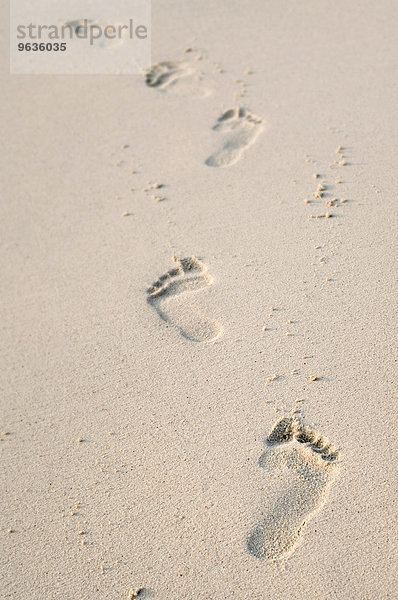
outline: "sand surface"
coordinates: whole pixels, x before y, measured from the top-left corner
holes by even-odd
[[[153,68],[144,76],[9,76],[7,60],[7,14],[2,21],[2,60],[1,279],[2,317],[1,354],[1,597],[31,600],[114,600],[131,597],[171,600],[385,600],[394,596],[396,409],[397,53],[397,4],[392,1],[349,3],[339,0],[213,2],[153,0]]]

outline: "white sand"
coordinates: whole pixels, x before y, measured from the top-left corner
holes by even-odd
[[[391,1],[351,3],[342,1],[164,2],[153,2],[153,63],[179,62],[166,86],[147,86],[141,76],[8,76],[6,40],[2,52],[2,102],[4,110],[1,221],[2,321],[2,425],[1,596],[5,598],[103,600],[126,598],[129,590],[144,588],[138,597],[165,600],[285,600],[346,599],[371,600],[393,598],[394,488],[396,433],[396,179],[397,4]],[[302,423],[335,445],[338,458],[332,464],[293,437],[266,450],[265,441],[277,421],[297,410]],[[171,257],[197,257],[204,269],[171,274],[160,297],[164,319],[146,291],[166,271],[180,267]],[[326,189],[320,198],[312,197],[321,183]],[[257,532],[257,551],[250,542],[252,531]],[[331,212],[332,218],[310,219]]]

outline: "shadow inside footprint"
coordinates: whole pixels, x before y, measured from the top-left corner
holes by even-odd
[[[338,451],[328,440],[296,419],[288,417],[278,422],[266,439],[266,450],[260,458],[259,466],[277,475],[282,488],[269,502],[259,523],[250,533],[247,539],[247,547],[250,554],[259,559],[274,560],[285,557],[294,551],[303,527],[321,507],[326,500],[327,494],[337,472]]]
[[[253,144],[255,140],[263,128],[263,120],[252,114],[245,109],[241,107],[228,110],[220,116],[213,128],[213,130],[221,133],[223,137],[220,148],[205,161],[205,164],[212,167],[227,167],[237,162],[241,157],[246,148]]]
[[[200,342],[213,340],[221,334],[222,329],[220,324],[204,315],[196,308],[189,293],[196,292],[211,285],[212,279],[207,272],[205,265],[194,256],[181,259],[174,258],[178,266],[163,275],[147,290],[148,295],[147,302],[153,306],[162,320],[176,327],[182,336],[191,341]]]

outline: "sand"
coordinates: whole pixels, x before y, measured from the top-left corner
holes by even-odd
[[[152,68],[137,76],[9,76],[7,60],[7,14],[3,19],[2,88],[3,114],[1,232],[2,333],[1,342],[2,422],[1,597],[6,598],[97,600],[126,598],[239,600],[394,599],[396,428],[396,150],[396,4],[313,0],[305,2],[176,2],[153,1]]]

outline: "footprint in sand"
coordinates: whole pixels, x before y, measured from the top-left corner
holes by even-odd
[[[196,308],[191,294],[211,285],[212,279],[203,263],[195,257],[189,257],[180,259],[173,257],[178,266],[160,277],[147,291],[148,295],[147,300],[150,305],[154,307],[161,319],[177,328],[183,337],[191,341],[202,342],[213,340],[221,334],[222,329],[219,323],[205,316]]]
[[[181,96],[204,97],[208,96],[212,91],[203,85],[201,79],[200,75],[193,65],[187,62],[177,62],[165,61],[151,66],[144,74],[146,84],[150,87],[166,92]]]
[[[96,35],[98,31],[98,27],[100,27],[102,31],[105,31],[107,26],[106,23],[90,19],[75,19],[63,23],[63,26],[72,30],[76,36],[84,37],[85,35],[90,38],[91,35],[90,30],[95,27]],[[93,37],[92,45],[96,48],[113,49],[126,41],[127,35],[123,29],[123,24],[115,22],[113,26],[121,32],[119,36],[111,37],[102,36],[100,37]]]
[[[206,165],[213,167],[227,167],[237,162],[241,157],[246,148],[253,144],[255,140],[263,128],[263,123],[262,119],[252,114],[242,107],[238,108],[237,107],[228,110],[220,116],[213,128],[213,130],[221,133],[223,137],[221,147],[206,160]]]
[[[250,554],[259,559],[274,560],[286,557],[295,550],[302,529],[326,501],[329,489],[335,477],[338,468],[337,461],[339,455],[336,447],[325,438],[302,424],[298,419],[287,417],[278,422],[266,440],[266,450],[260,458],[259,465],[266,470],[273,473],[280,490],[269,501],[258,524],[248,536],[247,545]]]

